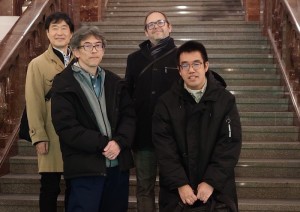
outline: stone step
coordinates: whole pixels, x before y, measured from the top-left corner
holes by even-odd
[[[300,159],[300,143],[297,141],[291,142],[257,141],[243,141],[242,149],[241,153],[240,158],[263,158],[272,159],[276,158],[289,159]],[[19,152],[18,156],[22,159],[14,158],[11,159],[16,161],[11,163],[11,169],[12,173],[37,173],[36,154],[35,148],[30,145],[27,141],[23,141],[19,140],[18,148]],[[242,124],[244,119],[244,112],[240,112]],[[22,166],[22,161],[26,166],[24,169]],[[290,123],[285,124],[290,126]],[[23,157],[28,156],[30,157]],[[242,125],[245,126],[245,124]]]
[[[262,38],[261,30],[258,24],[238,23],[228,24],[228,22],[213,22],[209,21],[193,22],[184,22],[176,21],[174,22],[170,22],[173,28],[172,32],[172,36],[178,32],[182,33],[185,32],[189,33],[190,32],[213,33],[229,33],[235,31],[240,33],[244,32],[244,33],[248,32],[249,33],[254,32],[259,33]],[[103,33],[121,32],[122,33],[129,32],[131,33],[144,32],[144,24],[143,20],[135,20],[136,23],[133,25],[131,21],[129,22],[117,22],[113,21],[97,22],[87,23],[87,25],[98,26]],[[218,27],[211,28],[211,25],[218,25]]]
[[[277,125],[284,126],[289,126],[294,125],[295,114],[292,112],[240,112],[240,115],[242,126],[252,125],[253,126],[265,126],[263,125],[272,126],[279,126]]]
[[[277,112],[288,111],[289,101],[289,99],[285,98],[278,99],[274,98],[243,98],[241,97],[236,100],[239,111],[252,112]],[[231,91],[229,87],[228,89],[230,91]]]
[[[188,20],[183,19],[179,19],[173,20],[172,18],[168,18],[173,26],[173,27],[180,28],[188,28],[186,29],[195,28],[211,28],[211,26],[214,26],[213,29],[224,28],[232,28],[230,29],[239,28],[249,28],[256,29],[260,27],[260,23],[256,21],[250,22],[246,22],[243,20],[216,20],[198,21],[192,22]],[[143,30],[144,28],[144,18],[140,19],[136,19],[132,20],[129,22],[126,20],[121,19],[119,20],[107,20],[100,22],[86,22],[83,24],[87,25],[98,26],[102,29],[110,29],[123,27],[127,26],[129,29],[133,28],[140,29],[141,25]]]
[[[32,145],[31,142],[29,142],[23,139],[20,139],[16,142],[18,142],[18,155],[21,156],[36,156],[36,151],[35,146]]]
[[[229,86],[231,85],[227,86],[227,90],[228,90],[235,95],[237,99],[242,98],[254,98],[258,100],[259,100],[262,98],[273,98],[271,99],[277,98],[281,98],[286,97],[286,94],[283,86]],[[288,110],[284,110],[282,111],[286,111]],[[271,112],[268,110],[267,110],[267,111]]]
[[[206,31],[204,32],[200,30],[195,30],[188,32],[185,32],[184,30],[172,32],[172,37],[177,38],[175,37],[180,37],[184,36],[188,33],[190,37],[191,36],[200,36],[198,35],[205,36],[213,36],[221,34],[225,36],[261,36],[261,32],[245,31],[240,31],[234,32],[233,28],[232,30],[223,31],[219,32],[210,31],[208,32]],[[103,36],[108,39],[111,37],[116,35],[117,32],[119,35],[120,36],[145,36],[144,32],[142,27],[139,29],[134,29],[126,31],[126,29],[122,30],[115,30],[107,31],[106,29],[104,33],[102,28],[101,30],[102,32]]]
[[[166,14],[169,18],[173,17],[173,20],[180,19],[182,19],[195,20],[195,21],[204,19],[207,20],[215,20],[223,18],[222,20],[244,20],[244,12],[241,11],[237,9],[235,10],[202,10],[192,9],[194,10],[180,12],[176,11],[170,11],[166,12]],[[118,19],[141,19],[143,20],[147,14],[149,10],[147,10],[148,8],[144,9],[141,9],[144,11],[120,11],[116,10],[111,12],[107,11],[105,14],[105,20]]]
[[[288,142],[263,141],[259,140],[261,141],[243,141],[242,144],[242,149],[240,157],[240,159],[270,159],[279,158],[283,160],[284,159],[300,159],[300,141]]]
[[[300,154],[300,143],[296,141],[292,142],[281,143],[272,141],[268,142],[254,141],[255,142],[244,141],[242,147],[242,151],[241,155],[242,161],[239,162],[239,167],[249,167],[244,165],[243,160],[249,161],[254,160],[262,160],[269,159],[269,161],[259,161],[265,163],[264,169],[269,164],[272,169],[274,161],[279,165],[285,163],[295,163],[294,159],[295,160],[299,160],[295,162],[299,164]],[[10,159],[10,167],[11,173],[16,174],[33,174],[37,173],[37,157],[33,155],[29,156],[18,155]],[[251,170],[249,174],[247,171],[243,171],[246,176],[252,174]],[[299,171],[297,173],[295,172],[292,173],[300,176]],[[275,174],[269,176],[277,176]],[[283,158],[285,160],[280,162]],[[282,174],[279,171],[278,174]],[[291,175],[287,172],[285,173]],[[284,167],[287,168],[288,166]]]
[[[300,205],[300,200],[298,199],[289,200],[283,199],[256,199],[258,198],[249,199],[239,198],[239,211],[242,212],[271,212],[269,211],[276,212],[295,212],[299,211]],[[39,212],[38,203],[38,195],[0,195],[0,211],[7,212]],[[128,212],[136,212],[136,198],[132,196],[129,196],[129,205]],[[61,194],[58,199],[58,208],[57,212],[64,212],[63,200],[64,198]],[[156,198],[156,205],[158,209],[158,202]]]
[[[105,10],[105,13],[107,16],[115,14],[115,13],[120,14],[124,14],[128,15],[132,13],[133,12],[135,12],[135,14],[139,14],[143,13],[144,17],[149,11],[154,11],[158,10],[162,11],[166,11],[167,16],[172,16],[172,13],[183,14],[189,14],[192,12],[197,12],[201,16],[202,14],[207,15],[207,11],[208,12],[212,15],[218,13],[216,12],[221,12],[226,14],[230,14],[230,15],[235,12],[238,13],[243,13],[241,5],[231,5],[230,7],[230,11],[228,10],[228,6],[224,6],[220,5],[215,6],[193,5],[192,7],[186,6],[179,7],[174,5],[170,6],[168,6],[160,4],[153,5],[149,7],[145,7],[145,5],[136,5],[133,7],[130,5],[123,5],[125,4],[117,6],[110,7]],[[184,7],[186,8],[181,8]]]
[[[171,6],[175,6],[179,9],[187,9],[191,7],[199,6],[206,7],[215,7],[219,8],[227,6],[227,10],[229,9],[228,6],[230,6],[230,8],[235,7],[239,7],[241,11],[241,3],[236,1],[227,2],[221,1],[185,1],[184,3],[181,1],[153,1],[149,2],[133,1],[109,1],[107,9],[108,9],[116,7],[142,7],[151,9],[151,7],[155,6],[155,5],[159,7]],[[181,6],[184,4],[186,6]],[[160,11],[164,11],[166,10],[162,10]]]
[[[38,173],[37,157],[36,154],[31,154],[33,155],[18,155],[10,158],[10,173],[15,174],[34,174]]]
[[[274,178],[268,177],[270,178],[236,178],[238,197],[241,198],[252,199],[250,198],[271,199],[300,199],[300,181],[299,177],[297,178]]]
[[[201,3],[204,4],[218,4],[222,5],[225,4],[236,3],[240,4],[241,2],[238,0],[201,0]],[[151,1],[151,4],[159,4],[168,2],[173,3],[181,3],[182,6],[182,2],[198,2],[196,1],[187,1],[177,0],[171,1],[167,0],[163,1],[159,0],[158,0]],[[128,3],[132,3],[137,4],[142,2],[146,3],[148,1],[132,0],[127,1],[113,0],[108,1],[111,3],[123,3],[124,4]],[[150,3],[149,1],[148,3]]]
[[[240,158],[240,159],[235,169],[236,175],[236,176],[241,177],[256,177],[254,178],[261,177],[266,178],[270,177],[275,178],[299,178],[300,176],[300,159],[267,159],[263,158],[263,159],[252,158],[250,159]]]
[[[194,40],[202,43],[205,45],[224,45],[222,44],[231,45],[252,45],[250,44],[257,45],[267,45],[268,43],[266,40],[262,39],[255,39],[255,35],[254,37],[248,36],[244,36],[239,38],[235,38],[232,36],[215,38],[215,36],[206,37],[202,36],[191,36],[187,37],[181,36],[177,36],[179,37],[174,37],[176,45],[180,45],[184,43],[189,40]],[[108,44],[111,45],[137,45],[137,46],[145,40],[146,39],[142,36],[136,36],[132,37],[128,36],[120,37],[115,36],[111,36],[108,40]],[[245,40],[241,38],[246,37]]]
[[[226,63],[218,63],[220,64],[214,63],[210,63],[210,69],[215,71],[221,74],[231,72],[229,73],[234,73],[234,72],[242,74],[242,73],[247,74],[259,72],[258,73],[266,72],[269,73],[269,71],[275,72],[276,64],[244,64],[230,63],[232,64]],[[101,67],[108,69],[121,76],[122,77],[124,77],[125,72],[126,68],[126,62],[122,63],[103,63],[105,62],[101,63]]]
[[[226,54],[230,51],[231,54],[269,54],[270,52],[270,46],[266,45],[205,45],[208,53],[208,55],[213,54]],[[129,54],[139,49],[139,45],[112,45],[108,44],[106,47],[105,51],[105,55],[108,54]]]
[[[297,126],[242,126],[242,140],[245,141],[275,141],[284,143],[285,142],[293,142],[298,141],[299,129]]]
[[[214,64],[215,63],[237,63],[242,64],[240,63],[247,64],[269,64],[273,63],[274,60],[273,55],[269,54],[210,54],[209,59],[210,63]],[[105,54],[102,61],[104,63],[126,63],[126,61],[128,54],[122,54],[118,53],[120,54]]]
[[[266,199],[270,198],[279,199],[288,199],[291,195],[295,200],[295,198],[300,199],[300,181],[299,176],[296,178],[290,178],[260,177],[237,177],[236,181],[238,196],[240,198],[261,198]],[[1,194],[38,194],[40,185],[39,180],[40,179],[39,175],[25,174],[7,174],[9,175],[2,176],[0,184],[1,188]],[[136,186],[136,176],[130,176],[130,187],[129,191],[131,196],[135,196],[136,194],[135,186]],[[158,196],[159,185],[158,187],[158,179],[157,181],[155,191]],[[62,179],[61,188],[63,194],[64,190],[64,182]],[[283,192],[285,194],[289,194],[289,196],[282,196]]]

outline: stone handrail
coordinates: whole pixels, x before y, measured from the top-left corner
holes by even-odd
[[[268,36],[273,46],[274,52],[276,56],[278,63],[283,75],[284,80],[287,85],[288,90],[291,95],[291,99],[297,115],[298,117],[298,122],[300,119],[300,26],[300,4],[299,0],[264,0],[263,17],[263,33]]]

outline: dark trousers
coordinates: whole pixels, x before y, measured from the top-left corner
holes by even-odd
[[[137,191],[136,195],[137,199],[137,211],[140,212],[154,212],[156,211],[155,200],[155,186],[157,171],[157,162],[156,155],[154,150],[137,150],[139,151],[134,151],[134,156],[136,167],[137,187]]]
[[[68,208],[67,212],[126,212],[128,208],[129,182],[129,171],[120,172],[119,167],[115,167],[111,168],[107,168],[107,176],[91,176],[75,178],[69,180],[70,188],[70,192]]]
[[[40,173],[41,177],[40,182],[41,183],[39,201],[40,212],[56,212],[57,210],[57,198],[61,190],[60,189],[60,185],[61,177],[62,173],[50,172],[52,173]],[[67,202],[68,197],[68,193],[69,193],[67,184],[66,182],[65,201]]]

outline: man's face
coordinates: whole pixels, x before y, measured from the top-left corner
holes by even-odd
[[[154,24],[154,28],[152,29],[148,29],[146,26],[145,33],[145,34],[151,42],[152,43],[155,45],[161,40],[169,36],[171,32],[172,28],[172,26],[166,22],[165,22],[164,26],[161,27],[156,24]],[[164,16],[161,13],[155,12],[151,14],[150,14],[147,19],[146,21],[146,25],[152,22],[153,23],[157,22],[158,20],[162,20],[166,21]]]
[[[95,36],[91,35],[85,39],[80,42],[80,48],[74,50],[74,54],[78,59],[80,66],[84,69],[88,71],[91,70],[95,70],[102,60],[102,58],[104,54],[104,48],[102,48],[103,44],[101,39],[96,38]]]
[[[49,29],[45,32],[47,32],[47,36],[52,46],[63,51],[66,50],[72,36],[72,32],[71,32],[68,24],[63,20],[60,21],[56,23],[50,23]]]
[[[208,62],[204,63],[203,60],[201,53],[197,51],[192,51],[194,52],[183,52],[180,56],[180,66],[178,67],[179,71],[179,72],[187,87],[193,90],[198,90],[202,89],[202,88],[205,83],[205,78],[206,80],[205,74],[208,70],[209,64]]]

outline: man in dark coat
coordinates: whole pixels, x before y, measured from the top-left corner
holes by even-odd
[[[160,187],[159,206],[161,212],[165,212],[174,211],[178,204],[187,205],[190,207],[207,207],[207,203],[216,199],[228,205],[233,211],[237,211],[237,197],[235,183],[235,176],[234,169],[238,161],[241,148],[241,127],[240,120],[234,96],[230,92],[225,89],[226,85],[221,77],[208,69],[209,67],[208,59],[205,47],[201,43],[190,41],[183,44],[178,50],[177,57],[179,73],[183,79],[179,82],[174,84],[173,88],[159,98],[153,117],[153,141],[157,154],[160,173]]]
[[[64,165],[64,177],[68,180],[71,189],[68,207],[68,212],[84,211],[95,212],[123,212],[127,211],[128,205],[129,183],[129,170],[133,165],[133,159],[131,153],[131,145],[135,131],[135,114],[132,102],[125,85],[125,81],[113,73],[98,66],[104,54],[106,41],[99,31],[97,27],[84,26],[73,34],[70,45],[77,60],[72,62],[62,73],[56,76],[53,83],[52,112],[53,123],[56,131],[59,136]]]
[[[155,206],[155,195],[154,191],[157,169],[157,162],[152,139],[152,116],[155,105],[159,96],[165,92],[171,87],[172,83],[180,78],[177,68],[176,57],[176,47],[174,41],[170,36],[172,27],[164,13],[156,11],[153,11],[148,13],[145,19],[145,33],[149,40],[145,41],[139,45],[140,49],[128,56],[126,74],[125,76],[128,83],[129,93],[133,97],[137,119],[137,127],[135,140],[133,146],[137,180],[137,210],[140,212],[152,212],[156,211]]]

